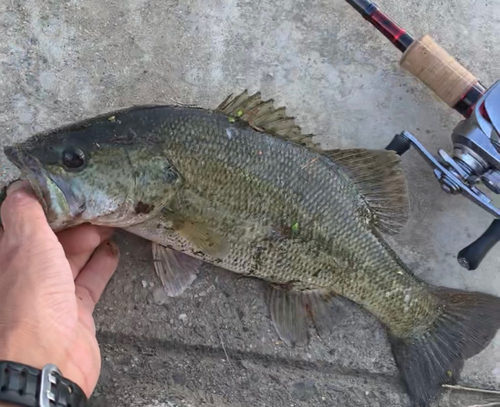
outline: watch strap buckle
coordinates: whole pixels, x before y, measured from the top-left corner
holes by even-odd
[[[61,373],[57,367],[53,364],[47,364],[42,369],[40,386],[39,403],[39,407],[51,407],[51,403],[55,404],[56,400],[56,396],[53,390],[57,387],[58,380],[59,380],[57,376],[61,376]]]

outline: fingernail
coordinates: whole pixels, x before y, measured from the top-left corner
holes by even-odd
[[[7,187],[7,195],[9,195],[16,191],[23,189],[29,189],[30,187],[30,185],[28,181],[26,180],[17,180],[13,182]]]
[[[114,242],[110,240],[110,241],[107,242],[109,249],[112,253],[115,256],[119,256],[120,252],[118,247],[115,242]]]

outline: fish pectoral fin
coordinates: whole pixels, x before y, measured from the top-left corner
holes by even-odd
[[[199,250],[213,257],[223,258],[229,253],[229,243],[221,236],[216,232],[215,232],[208,226],[202,222],[198,221],[181,220],[174,223],[174,228],[179,234],[193,243],[197,248]]]
[[[313,290],[299,291],[278,287],[271,287],[268,300],[272,322],[281,340],[291,346],[300,345],[306,345],[309,341],[309,334],[308,329],[311,321],[314,325],[319,336],[329,332],[334,323],[334,313],[331,307],[330,300],[332,296],[323,290]]]
[[[317,150],[318,145],[312,142],[312,135],[303,135],[299,126],[295,124],[295,118],[287,116],[285,107],[275,108],[273,100],[262,101],[260,91],[250,96],[246,90],[236,96],[230,95],[218,106],[216,110],[229,116],[232,122],[239,120],[248,123],[253,129],[270,134]]]
[[[160,279],[166,294],[170,297],[176,297],[183,293],[193,282],[197,277],[201,266],[203,262],[190,256],[155,243],[152,243],[152,249],[155,272]]]
[[[372,216],[373,224],[381,231],[388,234],[395,234],[401,231],[407,223],[409,216],[409,202],[408,189],[400,158],[395,152],[384,150],[351,149],[331,150],[323,153],[343,168],[353,181],[366,202]]]

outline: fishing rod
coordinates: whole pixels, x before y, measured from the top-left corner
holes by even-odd
[[[445,103],[464,117],[452,132],[453,149],[451,155],[440,149],[436,158],[421,144],[415,136],[406,131],[396,135],[385,149],[393,150],[401,156],[413,146],[433,169],[435,175],[444,192],[455,195],[463,195],[495,217],[489,228],[474,242],[459,252],[457,258],[460,265],[470,270],[476,270],[484,258],[500,239],[500,209],[495,206],[492,201],[479,187],[484,186],[495,194],[500,194],[500,80],[487,90],[481,83],[478,78],[457,61],[427,34],[417,40],[379,9],[376,4],[367,0],[345,0],[359,13],[400,50],[403,54],[400,63],[402,67],[423,82]]]

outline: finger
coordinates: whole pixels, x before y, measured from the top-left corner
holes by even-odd
[[[73,272],[73,278],[74,280],[89,260],[97,247],[102,243],[110,239],[114,231],[112,228],[96,226],[88,224],[84,224],[58,233],[58,238],[64,250]]]
[[[9,186],[7,192],[7,196],[0,209],[3,226],[6,234],[10,237],[17,240],[30,240],[40,236],[45,239],[49,236],[55,236],[52,231],[47,221],[42,207],[28,183],[25,181],[18,181]]]
[[[109,281],[114,273],[117,267],[119,259],[119,252],[118,248],[114,242],[109,241],[100,245],[96,250],[84,268],[79,274],[75,281],[75,291],[77,298],[87,312],[92,313],[97,302],[100,298]]]

